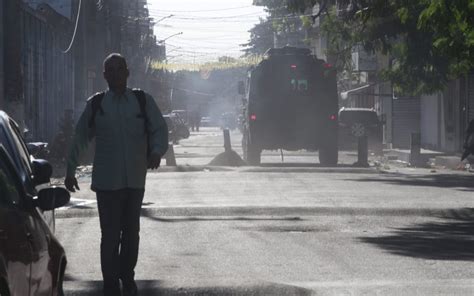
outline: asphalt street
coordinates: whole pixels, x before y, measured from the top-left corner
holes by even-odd
[[[456,171],[408,168],[391,164],[372,156],[370,168],[357,168],[350,165],[357,160],[354,151],[340,152],[340,165],[332,168],[319,166],[316,152],[273,152],[264,152],[261,167],[208,166],[210,160],[224,151],[222,132],[216,128],[204,128],[174,146],[178,167],[164,167],[148,174],[141,228],[141,249],[136,273],[141,295],[474,295],[474,198],[474,174]],[[81,191],[75,194],[70,205],[56,213],[56,234],[65,247],[68,257],[65,286],[67,295],[100,295],[100,263],[99,256],[100,232],[94,193],[88,189],[90,178],[88,168],[84,168],[80,181]],[[231,135],[234,150],[241,155],[240,134],[235,130]]]

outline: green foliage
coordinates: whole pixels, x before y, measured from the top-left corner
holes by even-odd
[[[274,46],[274,38],[277,38],[282,44],[289,43],[294,40],[298,40],[303,41],[305,37],[305,32],[303,29],[311,26],[312,22],[310,18],[304,17],[303,18],[299,12],[293,12],[289,10],[287,5],[286,0],[261,0],[253,2],[256,5],[265,6],[268,14],[268,18],[260,21],[254,28],[250,30],[251,36],[250,42],[242,46],[248,47],[245,50],[246,56],[253,55],[261,55]]]
[[[244,47],[245,56],[250,56],[263,55],[267,49],[273,46],[273,35],[275,31],[273,28],[272,22],[268,20],[260,20],[260,23],[254,26],[250,31],[250,42],[241,45]]]
[[[331,32],[331,34],[327,34],[328,43],[331,45],[327,51],[327,55],[333,57],[332,62],[336,67],[339,73],[346,71],[344,70],[351,72],[352,66],[351,56],[352,48],[355,43],[353,34],[350,34],[352,28],[350,23],[342,22],[336,15],[336,8],[332,7],[327,13],[324,21],[321,26],[322,30],[326,32]]]
[[[468,73],[474,69],[474,0],[354,0],[348,5],[349,0],[338,1],[339,12],[336,16],[334,8],[327,10],[322,25],[323,30],[328,37],[329,43],[329,53],[337,61],[339,66],[347,69],[350,68],[350,56],[347,51],[354,46],[361,45],[369,52],[378,52],[386,54],[391,58],[393,67],[380,71],[381,77],[392,81],[396,87],[406,93],[418,94],[435,92],[443,89],[448,81]],[[285,0],[289,10],[301,12],[316,4],[331,6],[335,1],[325,0]]]

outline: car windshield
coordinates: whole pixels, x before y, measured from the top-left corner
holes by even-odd
[[[377,124],[379,121],[376,112],[372,111],[359,110],[356,110],[352,111],[341,111],[340,114],[339,118],[340,122],[345,123],[356,123]]]

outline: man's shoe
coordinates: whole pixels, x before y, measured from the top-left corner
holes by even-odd
[[[104,296],[118,296],[122,295],[120,289],[120,285],[118,280],[116,281],[110,281],[104,282],[103,293]]]
[[[137,286],[134,280],[130,281],[122,281],[122,286],[123,296],[136,296],[138,295],[138,291]]]

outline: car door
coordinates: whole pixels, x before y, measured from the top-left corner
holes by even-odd
[[[40,296],[47,296],[52,295],[52,286],[55,279],[52,273],[51,267],[52,259],[49,250],[49,243],[51,239],[51,235],[47,228],[46,223],[42,220],[41,215],[35,207],[25,219],[25,225],[29,233],[29,241],[31,248],[32,255],[31,276],[30,280],[31,288],[31,295]]]
[[[6,274],[4,274],[2,280],[5,281],[10,290],[11,295],[30,295],[30,287],[31,271],[33,256],[28,230],[25,222],[29,214],[22,209],[22,195],[24,193],[21,187],[21,183],[11,159],[0,144],[0,251],[4,267],[0,267]]]
[[[49,270],[51,258],[49,251],[49,243],[51,239],[51,233],[41,213],[29,201],[25,200],[22,204],[23,208],[22,215],[23,213],[22,221],[26,231],[31,253],[30,286],[30,294],[38,296],[47,295],[51,295],[52,284],[53,282],[51,271]],[[14,121],[10,119],[9,124],[9,132],[12,140],[12,145],[16,154],[18,172],[21,177],[21,184],[25,191],[31,195],[37,194],[31,180],[32,170],[30,162],[30,155],[22,138],[18,127]],[[27,199],[32,198],[25,194],[22,198]]]

